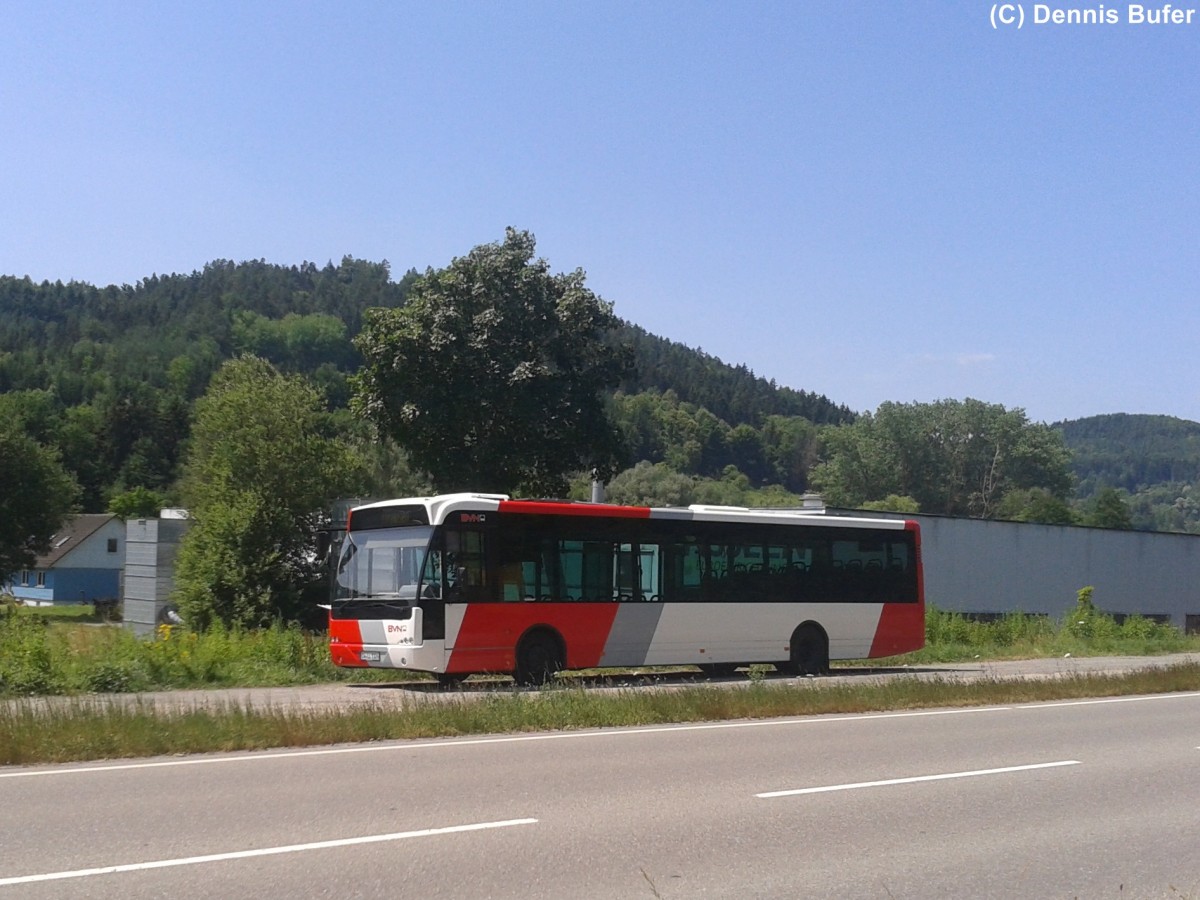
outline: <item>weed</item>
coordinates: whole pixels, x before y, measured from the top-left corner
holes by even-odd
[[[748,667],[747,673],[751,682],[760,683],[764,681],[769,673],[773,671],[774,667],[770,665],[756,664]]]

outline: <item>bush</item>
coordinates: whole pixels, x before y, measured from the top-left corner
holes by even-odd
[[[0,693],[20,695],[32,695],[56,692],[59,683],[51,652],[49,629],[44,621],[30,617],[17,615],[12,612],[0,613]]]
[[[87,691],[97,693],[123,693],[134,692],[149,689],[149,680],[145,671],[136,661],[120,660],[101,660],[86,668],[84,676]]]
[[[127,692],[204,687],[263,686],[405,677],[399,672],[340,670],[331,664],[325,635],[306,632],[297,626],[277,624],[258,630],[228,629],[217,625],[202,633],[177,626],[161,626],[152,638],[140,638],[124,628],[84,626],[71,622],[52,621],[23,613],[9,614],[0,607],[0,696]]]
[[[1095,607],[1092,587],[1085,587],[1077,592],[1075,605],[1057,621],[1042,615],[1012,613],[987,622],[973,620],[967,616],[930,607],[926,619],[926,648],[905,658],[916,661],[947,661],[977,657],[1031,657],[1069,654],[1078,655],[1109,653],[1143,654],[1175,652],[1196,647],[1198,642],[1170,624],[1159,624],[1139,616],[1130,616],[1121,624]]]

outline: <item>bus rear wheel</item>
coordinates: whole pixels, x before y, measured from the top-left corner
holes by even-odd
[[[515,680],[521,685],[541,685],[547,683],[563,666],[561,647],[557,639],[548,632],[537,632],[526,636],[517,648]]]
[[[799,627],[793,635],[791,642],[791,654],[788,667],[791,674],[804,676],[829,674],[829,648],[828,637],[820,627],[812,624],[807,624]]]

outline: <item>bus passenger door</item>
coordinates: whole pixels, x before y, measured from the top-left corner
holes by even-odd
[[[471,603],[490,599],[487,595],[486,564],[486,547],[485,532],[477,526],[459,524],[449,527],[445,530],[447,603]]]

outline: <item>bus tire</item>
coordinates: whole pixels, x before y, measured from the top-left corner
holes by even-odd
[[[829,674],[829,643],[827,635],[821,627],[813,623],[805,623],[796,629],[790,642],[791,654],[788,667],[791,674],[802,676],[812,676]]]
[[[559,640],[548,631],[535,631],[522,638],[517,648],[515,680],[521,685],[541,685],[547,683],[563,666],[563,652]]]

